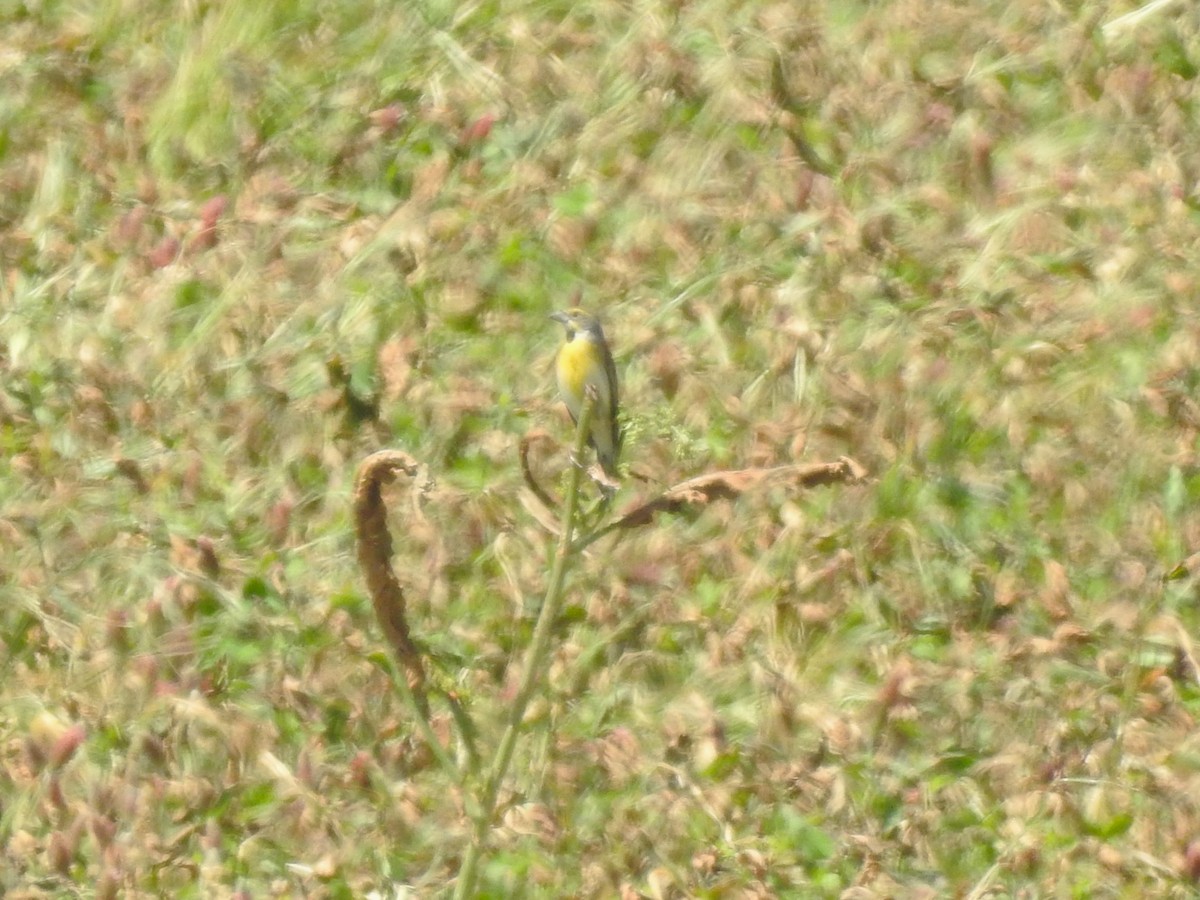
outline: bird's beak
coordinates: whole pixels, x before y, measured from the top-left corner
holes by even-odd
[[[560,311],[556,311],[549,316],[549,319],[556,321],[564,325],[568,324],[569,320],[567,313]]]

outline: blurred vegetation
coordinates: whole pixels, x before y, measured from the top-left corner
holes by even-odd
[[[442,692],[454,691],[493,746],[517,683],[553,548],[522,487],[515,447],[531,428],[570,438],[548,369],[558,337],[545,316],[574,295],[603,318],[623,378],[629,478],[615,505],[708,469],[856,457],[873,475],[866,485],[751,497],[592,547],[572,574],[546,693],[531,707],[481,881],[488,896],[1193,896],[1200,873],[1200,693],[1196,657],[1200,474],[1197,457],[1200,21],[1186,3],[1110,27],[1135,5],[1033,2],[649,3],[149,3],[144,0],[0,2],[0,889],[7,897],[438,896],[451,886],[472,827],[458,789],[433,762],[379,657],[385,646],[356,566],[349,497],[357,462],[380,447],[404,448],[429,471],[391,496],[410,618]],[[550,474],[566,468],[563,450],[539,461]],[[449,711],[435,704],[433,726],[450,734]]]

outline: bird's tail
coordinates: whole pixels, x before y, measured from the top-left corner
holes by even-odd
[[[611,478],[615,479],[619,478],[615,451],[603,452],[597,448],[597,458],[604,473]]]

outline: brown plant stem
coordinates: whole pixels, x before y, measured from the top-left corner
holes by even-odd
[[[519,456],[522,473],[526,484],[546,509],[552,511],[558,506],[537,480],[533,473],[529,458],[530,450],[535,443],[550,440],[549,434],[540,428],[525,434],[519,443]]]
[[[407,621],[405,596],[391,564],[393,546],[387,523],[387,510],[382,500],[382,488],[401,472],[411,477],[417,473],[417,463],[411,456],[400,451],[387,450],[372,454],[360,465],[356,479],[354,495],[354,515],[356,527],[358,561],[368,585],[376,617],[397,660],[403,669],[409,690],[422,717],[428,718],[429,710],[426,688],[426,676],[420,652],[413,642]]]
[[[694,477],[669,488],[600,529],[586,535],[571,549],[580,550],[613,531],[633,529],[649,525],[657,514],[680,512],[688,508],[705,506],[722,499],[733,499],[753,489],[780,484],[797,489],[814,487],[834,483],[850,483],[862,480],[867,475],[862,466],[847,456],[834,462],[784,465],[775,467],[720,471]]]

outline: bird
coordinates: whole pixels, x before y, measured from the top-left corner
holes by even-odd
[[[589,441],[605,474],[614,479],[618,477],[617,464],[622,438],[618,418],[619,406],[616,368],[599,320],[579,307],[553,313],[550,318],[562,324],[565,330],[565,341],[557,352],[556,363],[557,384],[573,421],[577,422],[582,408],[586,389],[589,385],[595,387],[596,399],[591,416]]]

